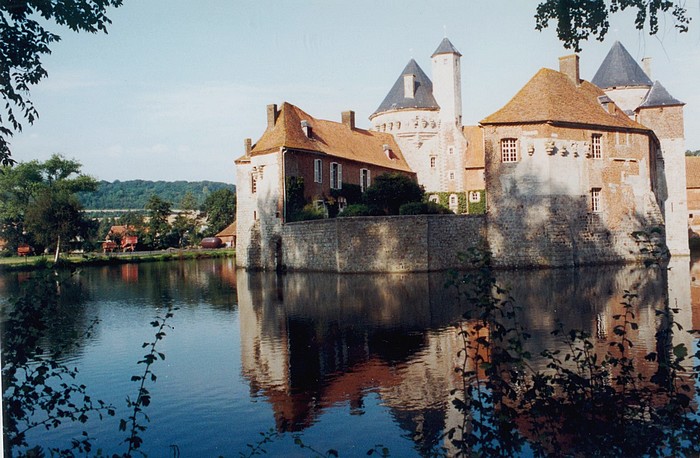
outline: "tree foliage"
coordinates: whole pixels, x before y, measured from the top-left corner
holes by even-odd
[[[636,29],[641,30],[647,28],[649,34],[654,35],[659,31],[659,17],[669,13],[673,19],[674,27],[681,32],[687,32],[690,21],[684,0],[589,0],[585,1],[571,0],[545,0],[538,4],[535,17],[536,21],[536,29],[541,31],[549,26],[551,20],[557,24],[557,36],[567,49],[573,49],[577,52],[581,51],[581,42],[588,40],[591,36],[602,42],[610,27],[609,19],[613,14],[630,9],[637,12],[634,23]]]
[[[6,240],[10,249],[15,250],[20,243],[27,243],[42,248],[54,247],[60,237],[64,242],[83,233],[87,225],[82,213],[82,207],[75,196],[77,192],[87,192],[96,189],[97,183],[93,178],[81,173],[81,164],[74,160],[67,159],[59,155],[54,155],[43,163],[36,160],[18,164],[13,167],[4,166],[0,174],[0,238]]]
[[[98,210],[103,209],[123,209],[140,210],[144,208],[150,196],[154,194],[165,200],[182,206],[183,203],[191,205],[191,201],[184,200],[189,193],[195,200],[195,208],[202,206],[210,195],[219,190],[226,189],[235,194],[236,186],[222,182],[202,181],[193,182],[183,181],[163,181],[133,180],[121,181],[117,180],[113,182],[100,181],[96,192],[79,194],[80,201],[86,209]]]
[[[38,113],[29,97],[30,88],[48,75],[41,61],[43,55],[51,53],[50,46],[60,40],[60,36],[48,30],[48,25],[52,22],[76,32],[107,32],[107,25],[112,22],[106,15],[108,8],[121,6],[123,0],[9,0],[0,2],[0,86],[4,108],[0,115],[0,165],[7,166],[13,164],[8,141],[11,136],[22,129],[22,117],[31,125],[37,118]]]
[[[170,226],[168,222],[168,218],[171,213],[171,203],[166,201],[155,195],[152,195],[145,207],[148,212],[149,219],[148,226],[148,230],[149,240],[146,242],[156,249],[164,248],[168,246],[168,242],[167,238],[170,232]]]
[[[404,204],[411,202],[419,202],[423,200],[424,190],[417,182],[406,175],[399,173],[386,173],[378,176],[364,194],[363,199],[367,205],[377,207],[383,210],[386,214],[393,215],[398,215],[400,207]]]
[[[207,227],[206,235],[208,236],[216,234],[225,228],[235,220],[236,208],[236,196],[235,191],[225,188],[213,192],[207,196],[202,207],[207,219]]]

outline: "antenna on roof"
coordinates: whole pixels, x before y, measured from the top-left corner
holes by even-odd
[[[411,60],[412,59],[414,58],[413,53],[413,48],[409,48],[410,56]]]
[[[447,26],[445,25],[443,25],[444,31],[444,38],[447,38]]]

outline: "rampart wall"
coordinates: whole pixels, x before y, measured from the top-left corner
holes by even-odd
[[[418,215],[412,216],[369,217],[339,218],[284,224],[280,235],[282,264],[289,270],[304,271],[323,271],[348,273],[371,272],[418,272],[437,271],[460,267],[459,253],[463,253],[470,247],[484,246],[486,237],[484,216],[468,215]]]

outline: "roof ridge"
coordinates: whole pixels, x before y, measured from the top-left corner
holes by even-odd
[[[669,106],[685,105],[685,103],[680,101],[672,96],[660,82],[656,80],[642,102],[636,109],[645,108]]]

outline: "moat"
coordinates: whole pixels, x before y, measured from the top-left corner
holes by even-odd
[[[142,450],[150,456],[246,456],[267,434],[271,440],[263,445],[269,456],[309,456],[310,452],[295,445],[295,437],[318,451],[337,450],[341,456],[362,456],[379,444],[389,449],[392,456],[426,456],[439,452],[451,454],[444,433],[462,421],[453,406],[453,392],[463,381],[455,371],[461,343],[459,331],[466,305],[458,299],[456,289],[445,287],[446,273],[378,275],[297,274],[249,273],[235,269],[233,258],[83,268],[61,284],[61,312],[50,319],[45,345],[71,349],[61,359],[79,370],[78,380],[92,397],[116,406],[116,416],[63,425],[47,431],[38,427],[28,433],[27,443],[47,448],[70,446],[70,439],[85,430],[94,438],[93,454],[98,448],[109,455],[126,451],[118,420],[129,415],[124,399],[135,396],[139,385],[130,379],[144,369],[136,363],[143,357],[142,343],[152,341],[155,330],[149,322],[172,306],[176,308],[167,334],[157,347],[166,357],[152,366],[158,381],[146,383],[151,396]],[[700,263],[686,259],[673,263],[668,274],[634,265],[496,273],[497,279],[522,307],[521,321],[532,337],[526,344],[533,353],[562,346],[550,333],[558,321],[566,328],[586,330],[600,343],[614,334],[614,315],[621,313],[625,290],[639,294],[634,310],[639,329],[630,334],[637,357],[657,348],[658,311],[666,300],[680,310],[675,319],[685,329],[700,329]],[[34,273],[19,272],[0,275],[0,302],[6,317],[7,298],[17,296]],[[695,352],[698,338],[678,333],[673,344],[683,343]],[[99,320],[88,337],[83,332],[95,319]],[[699,393],[695,385],[691,394],[697,406]]]

